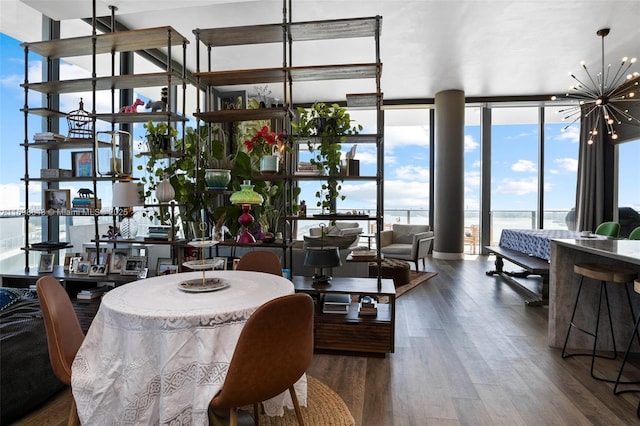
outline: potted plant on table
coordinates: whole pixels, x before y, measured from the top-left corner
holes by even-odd
[[[327,180],[315,194],[318,199],[317,206],[331,213],[336,213],[336,199],[344,200],[346,196],[340,195],[341,185],[341,144],[347,140],[347,135],[356,134],[363,129],[361,125],[353,124],[349,114],[346,109],[336,104],[329,105],[322,102],[315,102],[310,109],[298,107],[299,117],[297,123],[291,123],[298,138],[307,140],[308,149],[312,155],[310,162],[313,166],[327,176]]]
[[[283,132],[276,133],[271,131],[268,126],[263,126],[261,129],[257,130],[252,137],[244,141],[244,145],[250,155],[259,158],[259,169],[261,173],[265,174],[278,172],[279,155],[285,148]]]

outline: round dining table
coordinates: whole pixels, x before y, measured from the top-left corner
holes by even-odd
[[[259,306],[272,299],[294,293],[293,282],[277,275],[245,271],[205,271],[206,280],[217,279],[223,288],[207,291],[198,287],[198,283],[203,277],[203,272],[192,272],[153,277],[117,287],[103,295],[99,309],[75,358],[72,367],[72,392],[77,405],[78,415],[83,424],[102,425],[181,424],[207,425],[207,410],[210,400],[221,388],[238,339],[245,322]],[[268,415],[282,415],[284,406],[293,407],[288,391],[263,404]],[[294,386],[301,404],[306,406],[306,375]]]

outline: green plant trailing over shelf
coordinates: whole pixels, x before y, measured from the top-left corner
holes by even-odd
[[[220,217],[221,211],[214,211],[211,195],[206,193],[206,183],[204,179],[205,168],[230,168],[232,176],[232,181],[229,186],[229,190],[239,189],[241,182],[245,179],[250,179],[252,172],[251,161],[247,153],[240,150],[230,155],[225,155],[225,142],[216,137],[220,131],[217,127],[211,129],[201,126],[198,131],[190,127],[186,127],[184,138],[176,140],[176,151],[183,152],[179,158],[168,158],[161,152],[148,154],[146,166],[138,166],[138,170],[145,170],[145,175],[140,180],[140,184],[144,186],[144,192],[145,199],[152,199],[155,190],[165,172],[170,176],[170,182],[175,191],[175,199],[180,205],[180,214],[185,227],[185,232],[189,232],[186,223],[200,223],[203,219],[203,211],[209,225],[213,226],[216,217]],[[222,210],[227,211],[226,219],[232,229],[234,220],[241,214],[241,209],[236,206],[231,206]],[[170,216],[167,208],[161,207],[157,216],[161,223],[166,223]]]
[[[149,150],[151,153],[162,152],[167,152],[171,150],[172,141],[177,137],[178,133],[177,129],[173,127],[169,127],[166,122],[159,122],[156,124],[151,120],[143,125],[146,131],[145,135],[149,146]]]
[[[322,208],[323,212],[327,211],[331,213],[336,211],[336,199],[345,200],[345,196],[340,194],[342,180],[340,171],[341,155],[341,144],[346,142],[347,135],[356,134],[363,129],[361,125],[352,123],[350,115],[346,109],[336,104],[329,105],[322,102],[316,102],[308,109],[298,107],[299,118],[297,123],[291,123],[297,138],[307,140],[308,148],[312,156],[309,162],[328,177],[322,185],[321,189],[315,194],[318,199],[316,206]]]

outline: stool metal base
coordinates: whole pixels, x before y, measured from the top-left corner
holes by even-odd
[[[621,373],[628,356],[628,350],[625,357],[616,380],[597,376],[594,371],[596,358],[611,360],[615,360],[618,355],[612,321],[608,294],[605,280],[600,282],[600,287],[595,331],[586,330],[575,324],[574,320],[585,277],[582,275],[577,293],[569,326],[563,347],[562,354],[563,359],[576,356],[587,356],[591,357],[591,362],[590,371],[591,377],[597,380],[616,384],[616,388],[619,384],[636,384],[640,383],[639,381],[629,382],[620,382]],[[604,297],[613,347],[613,356],[597,355],[597,345],[600,326],[600,319],[603,295]],[[571,332],[574,328],[594,338],[593,347],[591,353],[567,353],[566,349]],[[635,320],[635,315],[627,286],[623,284],[632,316]],[[629,349],[633,341],[633,336],[635,335],[640,343],[640,336],[637,332],[638,320],[634,329],[634,335],[630,338]]]

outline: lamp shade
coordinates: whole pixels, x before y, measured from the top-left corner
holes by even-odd
[[[338,247],[310,247],[306,249],[306,253],[304,263],[307,266],[311,266],[319,268],[330,268],[340,266],[342,265]]]
[[[112,203],[113,207],[130,207],[144,205],[140,197],[138,186],[134,181],[117,181],[113,183],[112,192]]]
[[[253,190],[254,186],[250,181],[246,180],[241,185],[241,190],[233,193],[230,198],[230,203],[237,205],[262,205],[263,201],[264,201],[262,196]]]

